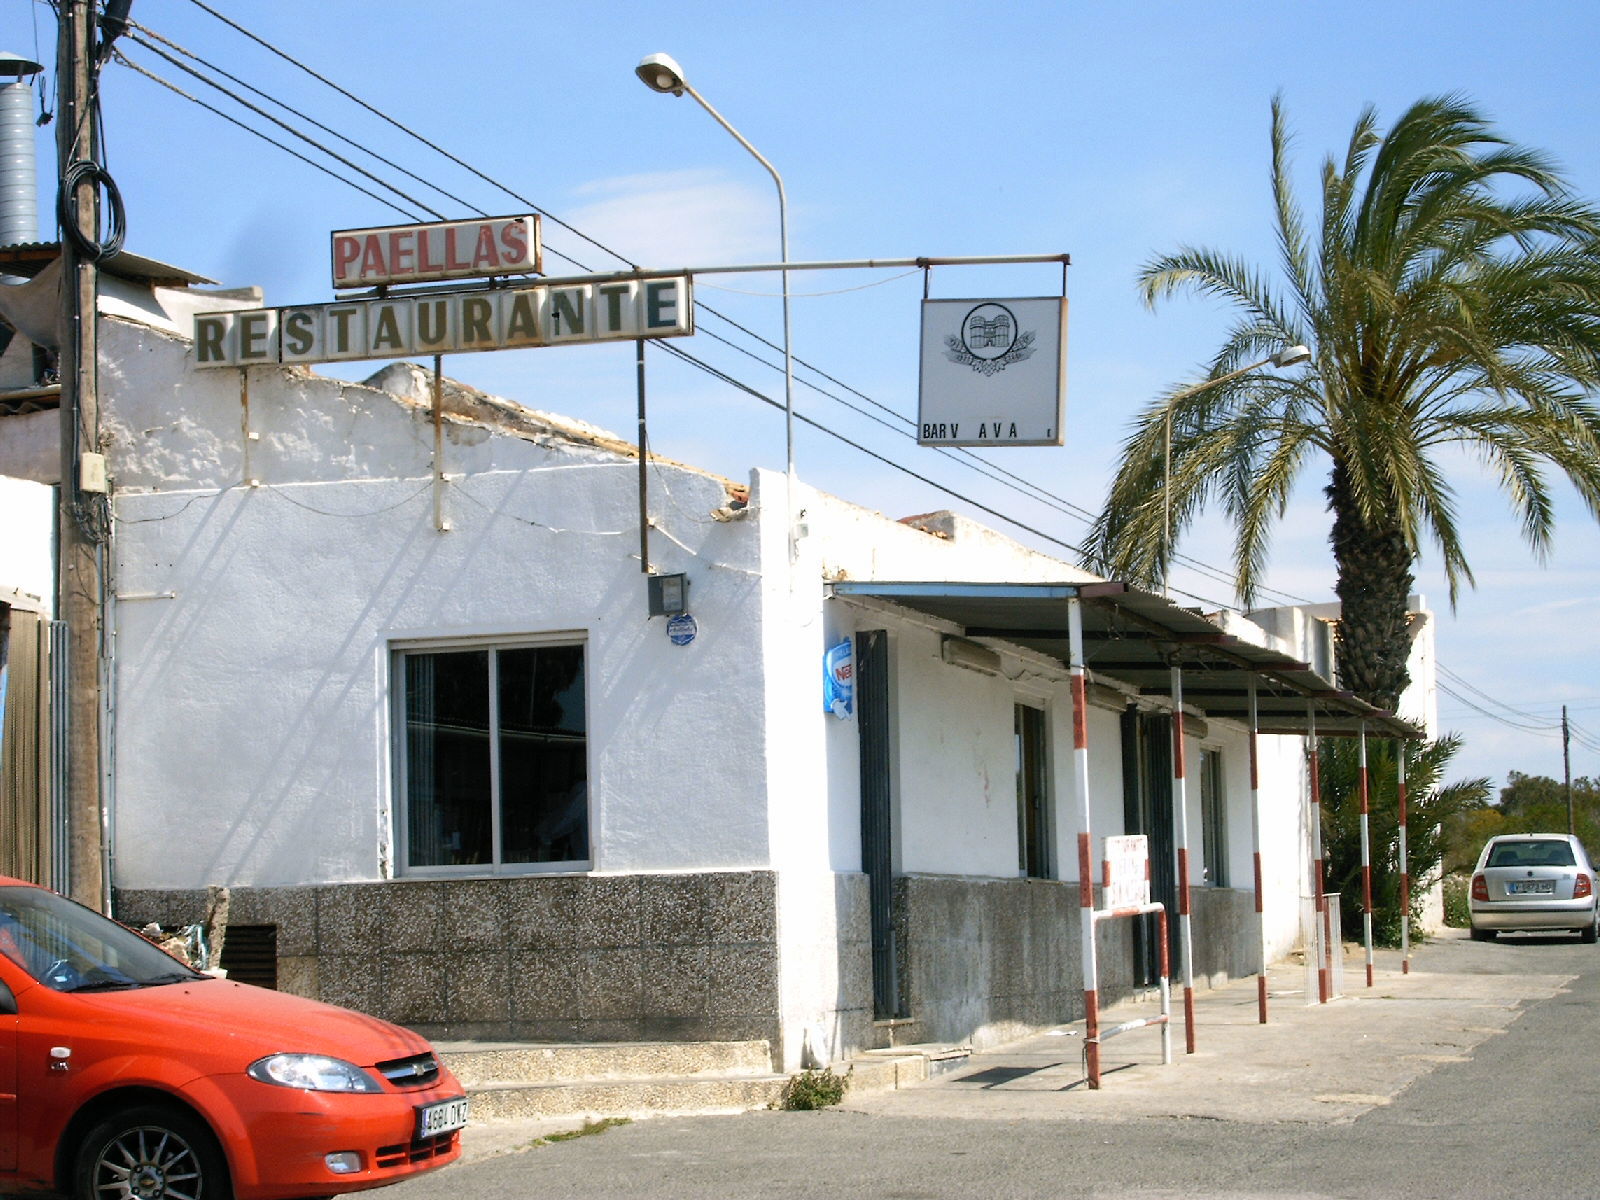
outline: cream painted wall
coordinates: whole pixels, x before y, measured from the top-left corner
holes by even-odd
[[[721,482],[686,470],[656,468],[667,494],[651,556],[661,571],[687,570],[701,636],[684,648],[669,643],[662,618],[650,619],[637,554],[636,465],[602,450],[494,436],[477,426],[451,425],[446,449],[448,533],[434,529],[429,469],[432,437],[425,413],[367,388],[270,369],[251,373],[252,473],[263,486],[240,486],[244,450],[235,372],[187,373],[184,343],[141,327],[108,320],[102,342],[111,363],[140,363],[139,380],[108,370],[108,418],[117,491],[116,883],[124,888],[294,884],[380,878],[394,872],[390,780],[389,649],[397,640],[545,636],[584,638],[588,646],[594,869],[607,872],[767,866],[768,828],[758,805],[767,777],[756,643],[761,619],[751,521],[716,522],[707,514],[726,501]],[[173,854],[172,830],[183,829],[183,854]]]

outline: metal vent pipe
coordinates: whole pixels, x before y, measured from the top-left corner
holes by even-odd
[[[31,78],[42,69],[40,65],[15,54],[0,52],[0,247],[39,241],[34,110],[35,96]]]

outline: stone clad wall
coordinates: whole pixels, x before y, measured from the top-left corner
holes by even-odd
[[[897,880],[896,919],[900,940],[901,971],[911,1020],[895,1032],[895,1042],[969,1042],[978,1048],[1013,1040],[1084,1016],[1079,897],[1077,882],[910,875]],[[1262,955],[1252,893],[1225,889],[1196,888],[1191,891],[1196,983],[1214,985],[1257,972]],[[1116,920],[1101,923],[1096,937],[1101,1008],[1133,994],[1132,922]],[[1177,952],[1171,961],[1174,996],[1182,994]]]
[[[707,1040],[765,1039],[777,1046],[779,1002],[775,875],[760,871],[628,876],[541,876],[469,881],[411,880],[309,887],[235,889],[231,896],[230,923],[277,926],[279,987],[283,990],[357,1009],[411,1027],[432,1038],[556,1041]],[[207,900],[204,890],[118,892],[116,917],[127,924],[179,925],[200,921]]]
[[[1209,982],[1211,986],[1220,986],[1228,981],[1256,974],[1262,967],[1262,948],[1253,890],[1196,887],[1191,889],[1191,919],[1194,942],[1194,967],[1197,983]]]

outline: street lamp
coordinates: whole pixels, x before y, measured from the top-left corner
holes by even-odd
[[[1163,528],[1162,552],[1163,588],[1165,593],[1171,542],[1171,507],[1170,502],[1172,455],[1172,422],[1173,412],[1178,403],[1193,395],[1268,365],[1282,368],[1308,361],[1313,356],[1306,345],[1293,345],[1285,347],[1269,357],[1182,390],[1168,398],[1164,421]]]
[[[777,189],[780,226],[780,262],[786,265],[789,257],[788,246],[786,194],[782,178],[774,165],[689,84],[680,65],[670,55],[658,53],[646,56],[636,67],[636,73],[642,82],[654,92],[679,96],[688,94],[760,163],[772,177]],[[790,563],[796,559],[794,508],[795,469],[794,448],[793,364],[791,346],[789,273],[786,268],[781,271],[785,390],[786,481],[788,517],[788,543]]]

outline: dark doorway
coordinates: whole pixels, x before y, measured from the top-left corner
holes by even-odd
[[[868,878],[874,1007],[875,1019],[885,1020],[905,1015],[898,975],[897,949],[893,918],[892,744],[890,717],[889,640],[886,630],[857,632],[854,651],[860,771],[862,867]]]

